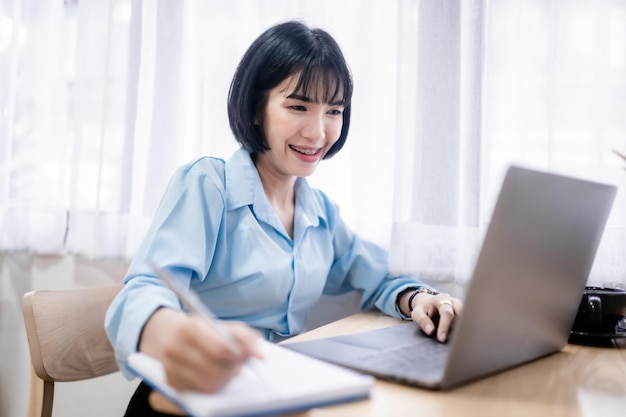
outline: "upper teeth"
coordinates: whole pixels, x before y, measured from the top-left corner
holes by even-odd
[[[291,146],[291,148],[301,153],[308,155],[313,155],[315,154],[320,150],[316,149],[303,149],[295,146]]]

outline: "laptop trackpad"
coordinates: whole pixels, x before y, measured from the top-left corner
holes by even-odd
[[[373,338],[371,332],[364,332],[333,337],[329,340],[373,350],[389,349],[390,346],[397,347],[408,345],[414,345],[416,342],[416,337],[427,337],[419,328],[417,324],[413,322],[403,324],[375,330],[377,336]]]
[[[316,357],[332,361],[338,359],[343,362],[346,358],[353,359],[377,352],[410,345],[415,345],[419,338],[428,338],[419,329],[416,323],[410,322],[404,324],[362,332],[345,335],[288,344],[285,346],[291,349]]]

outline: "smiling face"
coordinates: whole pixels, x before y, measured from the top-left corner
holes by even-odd
[[[257,155],[256,164],[259,171],[271,172],[274,176],[291,178],[300,176],[304,177],[313,174],[319,163],[341,134],[344,106],[340,103],[326,103],[319,100],[327,96],[323,91],[307,88],[309,93],[294,91],[299,83],[296,75],[288,78],[269,91],[266,105],[263,113],[262,122],[263,131],[270,150]],[[322,90],[321,84],[318,89]]]

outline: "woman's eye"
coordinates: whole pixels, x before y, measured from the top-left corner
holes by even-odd
[[[335,110],[331,110],[330,109],[329,114],[334,115],[341,115],[342,113],[342,111],[337,109],[333,109]]]
[[[304,106],[300,105],[291,105],[293,106],[289,106],[293,109],[297,111],[306,111],[306,108]]]

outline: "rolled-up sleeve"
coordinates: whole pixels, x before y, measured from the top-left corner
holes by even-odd
[[[217,171],[211,172],[191,164],[179,169],[174,175],[154,216],[150,228],[132,261],[124,281],[125,285],[108,310],[105,319],[105,329],[116,354],[116,358],[121,371],[128,378],[133,377],[125,368],[127,357],[137,351],[141,334],[146,323],[155,311],[162,307],[180,310],[181,306],[176,296],[156,277],[151,265],[161,268],[166,268],[187,286],[191,285],[191,279],[202,279],[207,271],[221,219],[224,204],[222,195],[216,185],[224,182],[218,179],[212,179],[211,175],[219,175]],[[210,167],[211,163],[202,165]]]
[[[391,316],[399,318],[406,318],[399,309],[396,301],[399,294],[407,289],[427,285],[413,276],[393,276],[389,274],[388,252],[379,245],[361,238],[348,228],[339,215],[339,209],[335,204],[326,200],[328,220],[333,234],[333,243],[335,255],[324,292],[328,294],[340,294],[351,290],[355,290],[361,293],[361,310],[371,310],[375,308]]]

